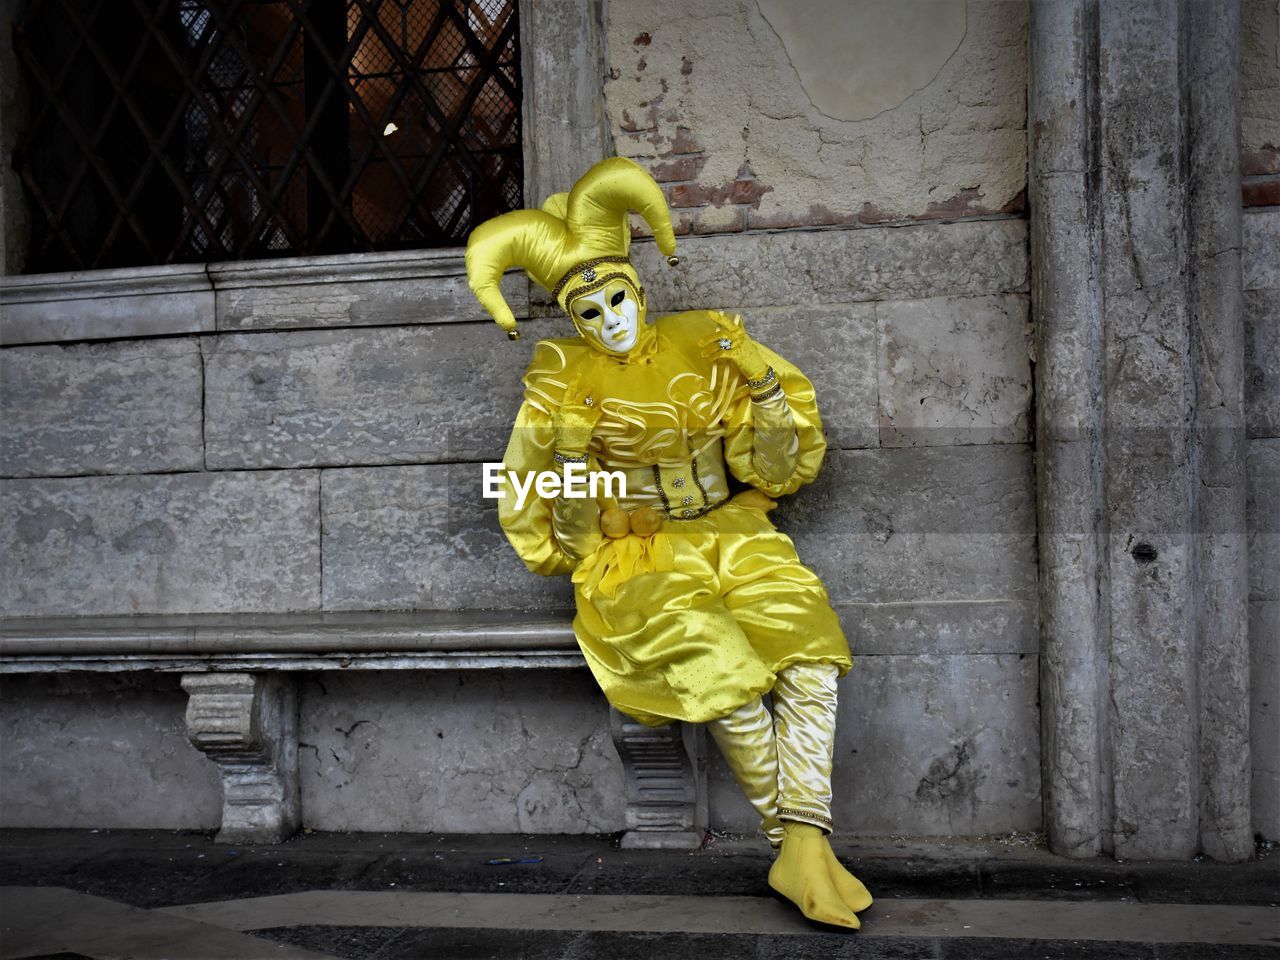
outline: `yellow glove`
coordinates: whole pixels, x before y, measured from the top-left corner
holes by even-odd
[[[756,343],[746,332],[740,316],[735,314],[731,317],[721,313],[713,313],[718,331],[699,343],[703,357],[712,359],[729,358],[749,381],[759,381],[767,375],[769,366]]]
[[[577,457],[584,456],[602,412],[598,398],[593,395],[592,388],[583,382],[583,377],[579,373],[566,388],[561,405],[552,418],[555,451],[563,455]]]

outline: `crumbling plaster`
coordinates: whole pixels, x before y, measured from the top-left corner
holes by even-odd
[[[617,152],[649,164],[661,181],[689,180],[713,190],[705,232],[734,228],[726,211],[734,204],[747,204],[746,227],[764,227],[953,216],[998,211],[1017,204],[1026,182],[1025,100],[1027,8],[1023,2],[966,2],[963,37],[948,55],[949,17],[917,23],[918,38],[907,48],[894,24],[892,3],[857,3],[845,17],[767,18],[755,0],[707,0],[691,6],[676,0],[657,0],[644,4],[615,4],[608,7],[606,105]],[[824,41],[821,48],[847,56],[822,65],[832,75],[859,69],[854,55],[879,33],[887,45],[899,41],[898,57],[915,57],[910,74],[933,73],[931,81],[870,118],[842,121],[814,106],[832,100],[831,89],[805,90],[808,67],[798,71],[793,61],[802,51],[814,49],[814,32],[843,37],[848,42]],[[865,105],[903,85],[897,75],[859,99]]]

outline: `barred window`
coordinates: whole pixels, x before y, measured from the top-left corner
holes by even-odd
[[[32,234],[26,271],[35,272],[454,245],[462,242],[475,223],[522,205],[522,176],[518,26],[515,0],[27,0],[13,38],[29,91],[31,108],[13,160],[28,201]]]

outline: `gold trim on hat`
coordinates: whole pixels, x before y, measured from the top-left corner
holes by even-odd
[[[597,266],[605,263],[631,265],[629,259],[625,256],[607,256],[588,260],[577,264],[566,272],[555,285],[551,292],[552,298],[558,300],[561,292],[574,278],[578,277]],[[575,290],[573,294],[578,295],[581,291]],[[591,282],[592,278],[582,278]],[[611,277],[617,277],[614,273]]]
[[[634,282],[633,276],[620,272],[612,272],[598,276],[591,282],[574,289],[565,297],[564,301],[566,312],[570,303],[584,295],[596,292],[614,280],[625,280],[630,287]],[[637,297],[641,307],[647,306],[644,291],[642,287],[636,290]]]

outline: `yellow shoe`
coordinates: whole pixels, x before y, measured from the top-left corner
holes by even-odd
[[[820,827],[786,820],[784,824],[785,835],[780,852],[769,873],[768,880],[770,887],[798,907],[805,917],[815,922],[845,929],[859,929],[861,924],[838,890],[828,863],[830,848]]]
[[[856,913],[864,911],[875,902],[866,887],[841,864],[824,836],[823,840],[829,873],[836,889],[842,900],[850,910]]]

